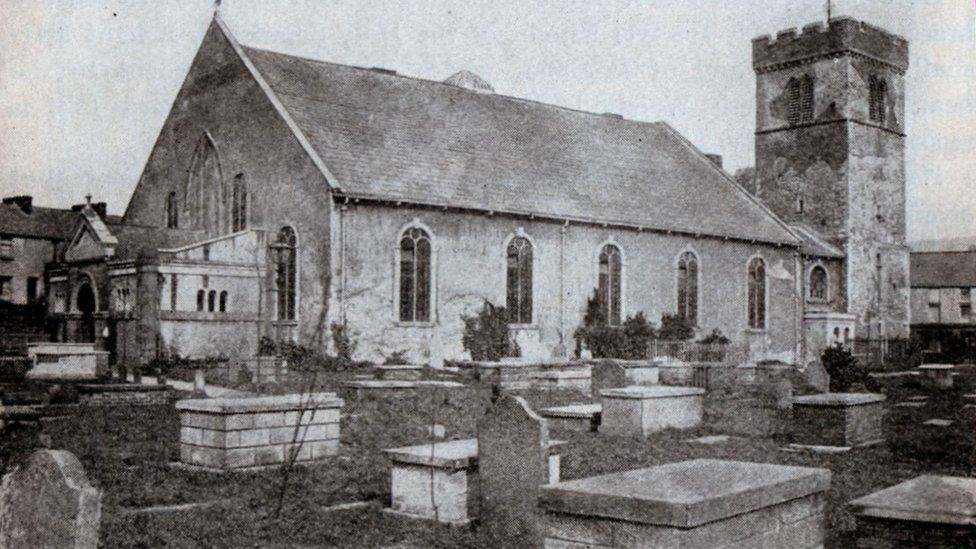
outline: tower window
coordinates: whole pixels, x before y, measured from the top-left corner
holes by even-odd
[[[788,83],[789,113],[789,121],[790,125],[797,125],[801,123],[808,123],[813,121],[814,111],[814,82],[812,77],[808,75],[804,75],[799,78],[791,78]]]
[[[231,206],[232,226],[232,231],[237,232],[245,229],[247,225],[247,204],[248,196],[247,189],[243,174],[238,174],[234,179],[232,191],[232,202]]]
[[[886,118],[886,110],[887,84],[885,79],[872,76],[869,81],[869,96],[870,120],[879,124],[885,124]]]
[[[810,272],[809,279],[809,299],[819,301],[826,301],[828,298],[828,276],[825,268],[819,265],[814,267]]]

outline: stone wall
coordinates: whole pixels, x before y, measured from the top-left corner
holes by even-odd
[[[246,180],[248,195],[248,227],[267,229],[272,236],[283,226],[293,226],[298,238],[298,289],[296,330],[301,341],[311,342],[325,323],[331,276],[330,259],[333,203],[328,184],[239,57],[217,24],[213,23],[207,33],[154,146],[125,215],[125,223],[159,227],[165,226],[165,203],[169,192],[175,191],[180,199],[180,228],[191,228],[189,207],[183,197],[194,153],[205,139],[211,140],[216,150],[222,180],[227,185],[239,174]],[[265,280],[265,289],[271,288],[273,280]]]
[[[363,358],[378,358],[395,350],[407,350],[411,362],[428,362],[431,344],[440,346],[446,358],[463,358],[461,316],[474,314],[488,300],[497,305],[505,305],[505,245],[520,229],[533,243],[533,323],[519,334],[524,357],[548,358],[559,342],[572,349],[572,334],[581,324],[587,301],[597,284],[598,253],[603,244],[612,240],[624,255],[622,305],[624,316],[643,312],[650,321],[658,323],[662,314],[676,311],[677,277],[675,263],[680,253],[690,249],[698,254],[700,263],[699,333],[706,334],[717,328],[738,344],[747,339],[747,261],[756,254],[765,258],[769,275],[767,328],[761,339],[770,353],[794,353],[799,308],[795,298],[794,277],[795,266],[792,249],[765,245],[571,224],[564,232],[561,223],[451,211],[361,204],[351,206],[344,212],[346,276],[342,312],[350,324]],[[433,242],[433,324],[400,324],[395,306],[396,248],[402,229],[414,221],[429,229]]]

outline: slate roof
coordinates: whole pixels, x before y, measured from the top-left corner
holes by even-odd
[[[794,234],[800,237],[802,241],[801,248],[801,253],[807,256],[838,259],[846,257],[846,254],[839,248],[830,243],[821,235],[811,228],[801,225],[791,223],[790,227]]]
[[[588,113],[491,93],[481,93],[446,84],[245,47],[241,48],[335,179],[328,182],[347,196],[577,220],[796,245],[798,240],[778,219],[667,124],[631,121],[612,116]]]
[[[910,254],[910,267],[911,287],[920,288],[961,287],[976,287],[976,251],[964,251],[962,252],[916,252]]]
[[[31,213],[25,213],[17,204],[10,204],[0,203],[0,234],[23,237],[29,237],[45,239],[70,240],[73,236],[82,218],[81,212],[63,209],[40,207],[33,207]]]

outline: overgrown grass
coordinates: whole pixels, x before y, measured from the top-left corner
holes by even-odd
[[[389,505],[389,465],[381,450],[429,441],[428,424],[445,425],[449,439],[474,437],[477,421],[490,403],[490,389],[474,386],[459,390],[425,388],[417,397],[351,400],[342,411],[340,456],[320,464],[294,468],[280,517],[270,517],[283,476],[277,470],[224,474],[194,472],[169,466],[178,459],[178,416],[171,406],[80,409],[75,417],[46,421],[45,432],[51,435],[55,447],[68,449],[79,456],[93,482],[105,491],[101,542],[106,546],[240,547],[256,545],[278,547],[307,546],[492,547],[496,544],[477,528],[455,528],[393,517],[379,510]],[[785,452],[786,438],[738,438],[715,445],[692,444],[685,439],[718,432],[706,425],[694,430],[665,432],[643,439],[612,437],[597,433],[552,432],[551,437],[569,441],[561,450],[564,480],[703,457],[830,468],[833,477],[827,503],[828,546],[848,547],[854,522],[845,505],[849,500],[922,474],[972,475],[975,409],[965,407],[964,393],[976,392],[973,375],[957,377],[957,388],[947,391],[924,388],[917,379],[885,380],[882,390],[889,396],[885,445],[834,455]],[[219,507],[167,513],[123,514],[123,509],[226,499],[231,501]],[[525,394],[534,407],[589,400],[576,393],[559,391]],[[912,395],[930,396],[922,408],[897,408],[892,405]],[[369,508],[328,512],[329,505],[368,500]],[[951,428],[926,427],[921,424],[932,417],[953,420]],[[14,440],[2,441],[3,455],[14,455]],[[332,389],[334,380],[323,380],[321,389]]]

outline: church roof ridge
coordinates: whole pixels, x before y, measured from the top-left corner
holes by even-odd
[[[524,212],[543,218],[588,221],[702,236],[797,246],[801,240],[774,214],[737,185],[680,134],[664,122],[642,122],[500,94],[475,91],[436,81],[239,45],[219,17],[216,22],[323,174],[332,190],[340,195],[481,211]]]

